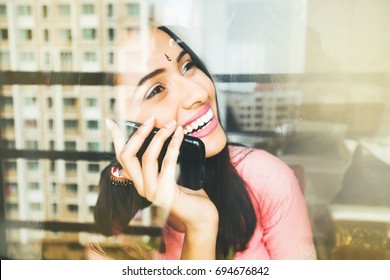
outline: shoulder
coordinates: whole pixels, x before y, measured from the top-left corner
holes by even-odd
[[[281,197],[289,195],[292,192],[299,190],[299,186],[293,172],[289,166],[277,157],[264,150],[235,146],[230,146],[229,149],[233,165],[238,173],[243,178],[247,185],[254,193],[256,197],[263,197],[267,194],[271,196],[276,196]]]

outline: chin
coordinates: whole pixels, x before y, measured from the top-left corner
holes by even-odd
[[[204,141],[206,152],[206,158],[209,158],[216,155],[221,152],[226,145],[227,141],[227,139],[226,135],[220,126],[219,126],[217,130],[213,133],[212,137],[206,137],[205,139],[201,139]]]

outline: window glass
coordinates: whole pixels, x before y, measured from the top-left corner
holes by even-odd
[[[92,4],[83,4],[82,7],[82,14],[85,15],[91,15],[95,14],[95,6]]]
[[[60,16],[65,17],[69,17],[70,15],[70,10],[71,12],[70,5],[64,4],[60,4],[58,7],[58,12]]]
[[[139,71],[153,43],[148,35],[151,26],[167,26],[196,53],[210,72],[218,101],[218,117],[230,143],[238,143],[253,149],[260,149],[279,159],[291,169],[299,184],[307,209],[318,259],[389,259],[390,175],[390,51],[390,1],[332,0],[321,1],[299,0],[280,1],[270,0],[178,0],[160,1],[125,0],[24,1],[0,1],[0,191],[3,210],[0,214],[0,256],[19,259],[85,259],[85,245],[92,240],[97,240],[109,248],[123,248],[120,239],[82,231],[94,222],[93,210],[98,197],[101,171],[115,158],[113,142],[105,118],[121,124],[126,120],[138,120],[150,105],[130,108],[132,93],[140,88],[135,84],[120,84],[119,73],[127,73],[129,78],[138,77],[147,67]],[[196,92],[196,85],[181,88],[179,97],[172,97],[175,84],[167,83],[164,98],[149,100],[158,104],[152,113],[161,116],[164,107],[174,103],[182,96]],[[138,213],[132,222],[138,226],[162,226],[165,221],[157,206]],[[126,235],[130,244],[161,244],[152,238]],[[73,223],[78,226],[63,231],[64,223],[51,230],[34,227],[48,222]],[[157,96],[164,83],[158,76],[155,83],[141,85]],[[155,59],[173,64],[176,58],[168,53]],[[129,129],[123,124],[124,139],[129,136]],[[4,218],[18,224],[3,223]],[[179,69],[187,72],[191,65]],[[187,74],[183,82],[194,76]],[[130,42],[129,46],[123,47],[123,42]]]

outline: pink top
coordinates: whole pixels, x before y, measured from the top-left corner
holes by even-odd
[[[256,150],[243,147],[230,147],[232,162],[237,171],[247,184],[254,202],[258,222],[256,229],[245,251],[236,253],[234,259],[240,260],[249,259],[315,259],[316,255],[313,244],[313,239],[305,202],[297,180],[292,171],[286,164],[276,157],[262,150]],[[180,259],[184,235],[168,226],[164,226],[163,236],[165,243],[166,253],[159,253],[159,259]]]

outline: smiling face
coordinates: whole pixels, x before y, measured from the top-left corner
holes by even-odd
[[[138,69],[132,69],[126,72],[134,61],[126,61],[126,56],[121,60],[122,70],[118,78],[118,84],[124,86],[123,94],[124,98],[120,103],[124,106],[123,115],[126,119],[142,123],[152,116],[156,116],[156,127],[161,127],[172,120],[176,120],[178,125],[182,126],[184,133],[199,138],[204,142],[206,149],[206,157],[214,156],[221,151],[226,144],[226,136],[218,120],[216,96],[214,84],[206,74],[197,67],[197,62],[166,33],[158,29],[151,32],[149,39],[150,47],[142,56]],[[128,48],[128,43],[124,45],[124,49]]]

